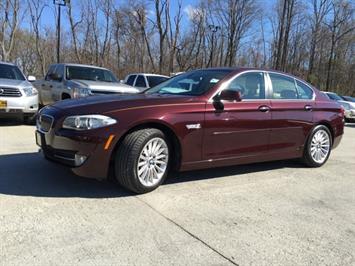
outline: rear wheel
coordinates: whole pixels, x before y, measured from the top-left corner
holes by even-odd
[[[317,125],[313,130],[306,144],[304,152],[303,160],[308,166],[313,167],[319,167],[323,165],[328,159],[331,153],[332,141],[331,133],[327,127],[323,125]]]
[[[124,187],[136,193],[144,193],[149,192],[155,189],[163,183],[167,175],[169,167],[169,151],[170,153],[169,143],[163,132],[157,129],[152,128],[150,129],[144,129],[135,131],[127,135],[119,147],[115,159],[115,176],[119,183]]]

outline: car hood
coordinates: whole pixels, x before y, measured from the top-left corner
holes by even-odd
[[[69,82],[73,84],[84,88],[88,88],[92,90],[99,91],[108,91],[123,92],[136,93],[140,91],[131,86],[124,84],[116,82],[104,82],[100,81],[80,80],[70,80]]]
[[[4,79],[0,79],[0,87],[22,87],[20,88],[27,87],[32,87],[32,84],[26,80],[22,80]]]
[[[60,101],[53,104],[52,107],[63,110],[69,114],[99,114],[110,113],[122,110],[123,109],[127,109],[139,107],[152,107],[160,105],[178,104],[181,103],[198,102],[197,97],[191,96],[182,96],[163,94],[165,95],[153,94],[147,94],[141,93],[139,94],[130,94],[112,95],[92,96],[76,99],[72,99]]]
[[[342,101],[344,100],[340,101],[337,102],[341,103],[345,103],[350,105],[351,109],[355,109],[355,103],[354,102],[346,101]]]

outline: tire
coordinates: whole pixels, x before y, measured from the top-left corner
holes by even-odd
[[[332,137],[331,133],[327,127],[323,125],[317,125],[312,131],[306,143],[303,157],[303,161],[307,166],[312,167],[319,167],[326,163],[330,155],[332,146]]]
[[[115,177],[120,185],[129,190],[139,194],[153,191],[163,183],[168,173],[171,159],[170,158],[170,145],[168,140],[162,131],[152,128],[135,131],[127,135],[119,146],[115,158]]]

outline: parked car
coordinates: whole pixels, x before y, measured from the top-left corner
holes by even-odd
[[[294,158],[302,158],[306,165],[313,167],[322,166],[328,159],[332,149],[338,146],[343,134],[344,122],[344,109],[339,105],[302,80],[287,74],[259,69],[229,68],[211,68],[184,73],[140,94],[105,97],[96,97],[58,102],[41,110],[38,119],[36,139],[46,158],[71,167],[77,175],[96,178],[106,178],[111,171],[122,186],[137,193],[144,193],[154,190],[163,182],[170,170],[182,171],[206,168]]]
[[[151,88],[165,81],[170,78],[170,77],[162,75],[153,74],[141,73],[132,73],[134,74],[127,75],[123,82],[128,85],[133,86],[141,90],[141,91],[146,89]]]
[[[351,108],[351,109],[355,109],[355,102],[347,101],[345,100],[337,94],[333,92],[324,92],[328,97],[328,98],[341,104],[344,103],[349,104]]]
[[[30,122],[38,111],[38,94],[37,90],[33,87],[30,81],[36,80],[34,76],[30,76],[26,79],[24,75],[21,71],[16,65],[9,63],[4,62],[0,62],[0,117],[15,116],[19,116],[23,118],[25,122]]]
[[[351,123],[355,122],[355,108],[352,107],[349,103],[345,102],[339,102],[340,104],[344,109],[345,122]]]
[[[140,91],[137,89],[119,82],[112,72],[107,69],[88,65],[72,64],[54,64],[50,66],[44,79],[33,83],[39,92],[40,105],[47,105],[60,100],[85,97],[94,95],[109,94],[136,93]]]
[[[354,97],[346,96],[340,96],[344,101],[353,102],[355,102],[355,98]]]

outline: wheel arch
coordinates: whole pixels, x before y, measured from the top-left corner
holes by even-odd
[[[173,150],[172,155],[173,160],[169,170],[177,171],[180,167],[181,163],[181,157],[182,153],[180,141],[175,132],[170,126],[160,121],[150,121],[148,122],[141,123],[133,126],[125,132],[115,144],[115,146],[111,154],[109,170],[111,176],[114,172],[114,157],[117,152],[119,146],[127,135],[135,131],[143,129],[151,128],[155,128],[161,130],[167,137]]]
[[[326,121],[321,121],[317,123],[312,127],[312,128],[308,134],[307,139],[306,137],[306,142],[304,143],[308,143],[308,141],[313,131],[316,127],[321,125],[327,127],[328,130],[330,131],[332,144],[333,145],[335,137],[335,133],[332,127],[330,122]]]
[[[63,100],[67,99],[71,99],[71,95],[69,93],[63,92],[61,95],[61,99]]]

